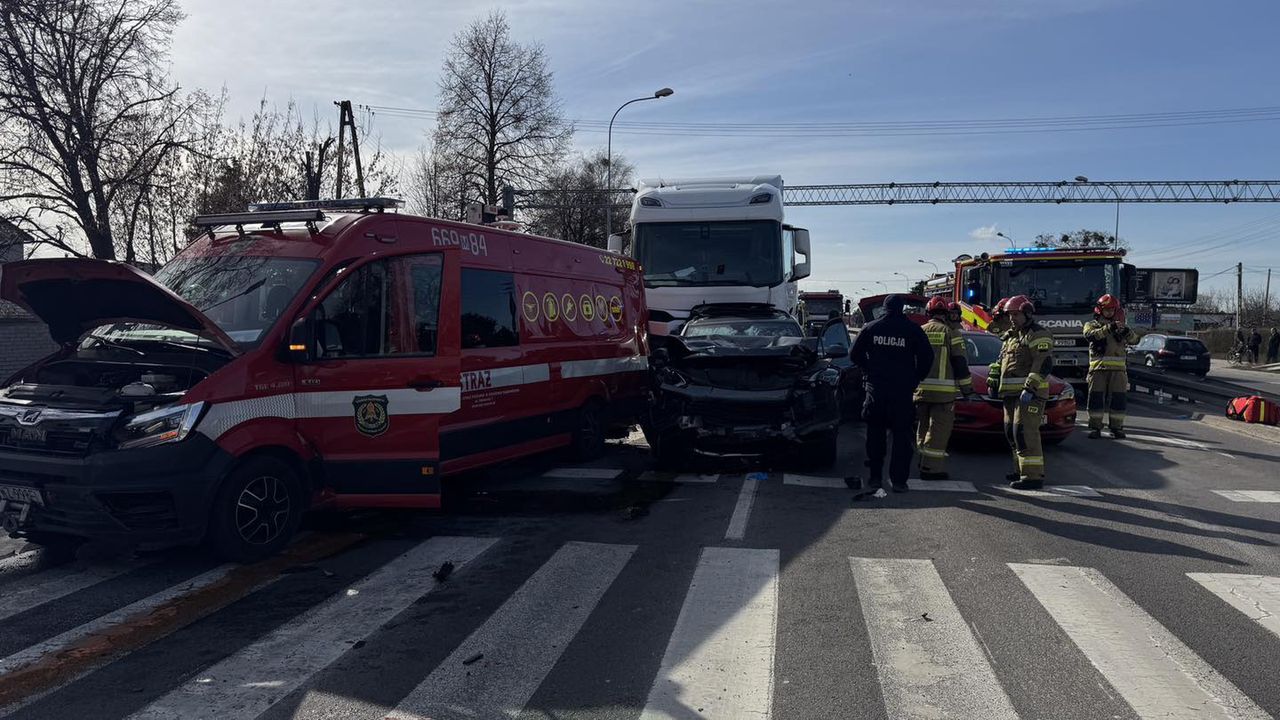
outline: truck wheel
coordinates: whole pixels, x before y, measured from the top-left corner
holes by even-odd
[[[233,470],[219,489],[212,508],[208,538],[214,552],[221,559],[244,563],[256,561],[276,554],[287,545],[299,527],[303,513],[303,500],[297,475],[287,463],[272,457],[257,457],[244,462]]]
[[[595,399],[586,402],[578,411],[577,422],[573,437],[573,453],[578,460],[591,460],[599,457],[605,452],[605,436],[604,409],[603,404]]]

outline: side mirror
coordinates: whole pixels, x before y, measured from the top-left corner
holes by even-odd
[[[299,318],[291,325],[286,341],[281,349],[281,359],[287,362],[304,362],[311,358],[311,351],[314,345],[314,324],[310,316]]]
[[[809,277],[811,270],[811,245],[809,233],[808,229],[796,228],[793,230],[794,236],[794,251],[804,257],[804,261],[796,263],[793,270],[794,279],[798,280]]]
[[[623,254],[624,240],[623,235],[614,234],[610,234],[607,239],[607,250],[612,253],[619,254]]]

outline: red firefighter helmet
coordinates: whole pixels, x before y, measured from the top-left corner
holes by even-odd
[[[1118,311],[1121,310],[1121,303],[1117,298],[1110,294],[1105,294],[1098,299],[1094,310],[1095,314],[1101,315],[1104,310],[1109,309]]]
[[[1022,313],[1029,316],[1035,313],[1035,307],[1033,301],[1025,295],[1016,295],[1003,302],[1005,312],[1010,313]]]
[[[1005,312],[1006,308],[1009,298],[1001,298],[996,304],[992,310],[992,315],[998,315]]]
[[[954,301],[947,302],[947,310],[949,314],[953,314],[958,315],[961,313],[961,309],[960,304]]]
[[[935,296],[928,301],[926,305],[926,314],[930,315],[939,314],[945,314],[949,311],[947,302],[943,297]]]

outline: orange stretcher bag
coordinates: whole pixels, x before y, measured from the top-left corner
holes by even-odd
[[[1280,425],[1280,405],[1259,396],[1248,396],[1231,399],[1226,408],[1226,417],[1248,423],[1272,425]]]

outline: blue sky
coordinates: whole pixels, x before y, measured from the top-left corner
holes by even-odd
[[[1279,3],[1269,0],[1211,3],[1176,0],[968,0],[846,0],[842,2],[619,2],[612,0],[526,0],[490,3],[305,0],[185,0],[186,19],[174,41],[174,73],[184,86],[229,89],[235,114],[247,114],[261,96],[282,104],[290,98],[328,114],[334,98],[375,105],[435,108],[437,72],[451,35],[496,6],[505,10],[516,36],[546,46],[567,118],[605,122],[618,104],[666,85],[676,89],[674,97],[627,107],[619,122],[760,123],[965,120],[1172,112],[1280,106]],[[615,126],[614,144],[646,177],[780,172],[789,184],[953,180],[1060,180],[1083,174],[1094,180],[1274,178],[1280,175],[1280,121],[1082,132],[878,137],[699,137],[640,134]],[[1000,248],[993,227],[1024,243],[1039,233],[1113,227],[1115,206],[982,205],[974,206],[793,208],[788,221],[811,229],[816,255],[812,287],[837,287],[848,293],[922,274],[918,257],[944,265],[951,256]],[[1130,260],[1141,266],[1195,266],[1205,276],[1244,261],[1246,286],[1262,286],[1267,266],[1280,269],[1280,205],[1127,205],[1121,208],[1120,233],[1135,248]],[[421,142],[428,127],[419,120],[377,116],[374,127],[388,149],[408,153]],[[604,133],[582,129],[574,141],[581,150],[604,146]],[[1204,282],[1213,289],[1234,288],[1233,273]],[[1173,244],[1190,252],[1157,252]]]

